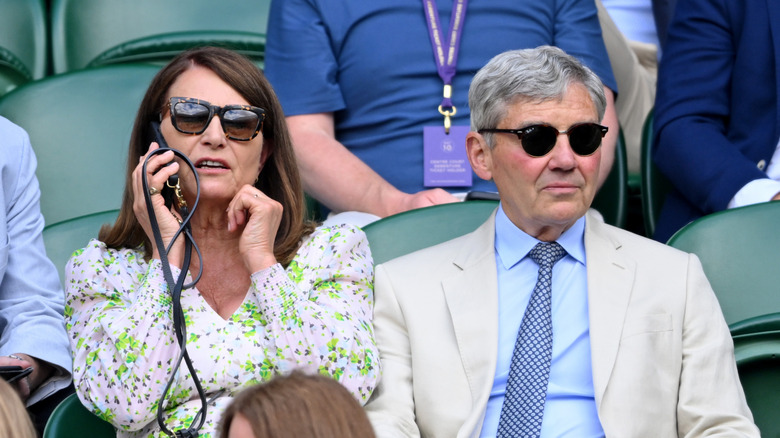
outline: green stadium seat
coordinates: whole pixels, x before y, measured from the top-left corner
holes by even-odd
[[[498,206],[498,201],[474,200],[432,206],[408,211],[387,217],[371,223],[362,227],[368,238],[375,265],[379,264],[402,255],[449,240],[472,231],[482,224]]]
[[[37,175],[41,189],[41,210],[48,224],[87,214],[119,208],[124,187],[126,168],[125,164],[131,131],[140,102],[152,78],[158,71],[157,66],[129,64],[92,69],[49,77],[23,85],[0,98],[0,114],[27,130],[38,161]]]
[[[641,146],[641,178],[642,210],[646,236],[652,237],[662,208],[667,194],[672,190],[672,183],[662,174],[653,161],[652,155],[653,151],[653,128],[654,114],[651,110],[646,119],[643,128],[643,134]]]
[[[47,26],[43,0],[0,0],[0,30],[0,90],[0,96],[20,85],[29,81],[42,78],[46,75],[48,66],[47,61],[48,41]]]
[[[619,132],[617,144],[615,150],[615,157],[613,166],[610,173],[601,188],[596,195],[592,204],[592,208],[598,210],[602,215],[606,223],[625,229],[628,213],[628,174],[627,153],[625,147],[625,143],[622,131]]]
[[[674,247],[697,255],[701,260],[703,267],[721,306],[727,323],[732,324],[761,315],[780,312],[780,295],[777,290],[780,283],[780,270],[777,265],[780,258],[780,234],[776,231],[780,220],[780,202],[769,202],[719,212],[705,216],[685,226],[671,237],[668,243]]]
[[[68,397],[56,407],[49,418],[43,433],[43,438],[116,438],[116,432],[113,426],[93,414],[82,405],[76,394],[73,394]]]
[[[769,437],[780,437],[780,416],[778,416],[778,407],[780,407],[780,369],[780,313],[773,313],[756,317],[730,325],[734,342],[736,360],[742,384],[748,404],[753,414],[755,423],[760,429],[762,436]]]
[[[110,210],[104,212],[94,213],[70,219],[46,226],[43,231],[43,237],[47,256],[55,265],[64,288],[65,275],[64,268],[74,251],[86,247],[91,238],[96,238],[102,225],[114,222],[118,214],[118,210]]]
[[[217,45],[233,49],[253,59],[261,66],[264,58],[267,25],[270,1],[222,0],[217,2],[210,0],[53,0],[51,21],[53,62],[55,72],[60,73],[72,70],[124,62],[151,62],[164,63],[184,49],[203,45]]]

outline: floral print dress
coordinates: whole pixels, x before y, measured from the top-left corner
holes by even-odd
[[[210,307],[195,288],[183,290],[181,300],[185,315],[188,351],[209,403],[205,422],[199,437],[215,437],[220,415],[237,392],[248,386],[297,369],[329,375],[338,380],[364,405],[378,381],[380,371],[371,322],[373,303],[373,265],[365,234],[355,226],[341,225],[327,228],[321,227],[305,239],[295,257],[286,270],[279,264],[253,274],[246,298],[233,315],[225,321]],[[144,261],[142,252],[130,249],[110,250],[100,241],[92,240],[87,247],[75,252],[66,269],[66,322],[74,359],[73,376],[79,398],[89,409],[118,428],[118,437],[165,437],[156,422],[158,403],[180,351],[173,328],[171,299],[159,260]],[[201,402],[186,366],[183,362],[165,402],[165,426],[172,431],[188,427],[201,407]],[[171,266],[175,279],[180,271]]]

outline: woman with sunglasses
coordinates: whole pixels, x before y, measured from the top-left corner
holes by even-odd
[[[378,354],[371,329],[373,267],[365,235],[354,226],[315,227],[305,219],[303,192],[282,110],[271,87],[258,68],[240,55],[218,48],[200,48],[181,54],[155,76],[139,108],[131,138],[125,191],[118,219],[82,250],[76,252],[67,267],[67,325],[74,353],[74,378],[79,396],[86,406],[118,429],[120,437],[157,437],[190,427],[206,417],[198,436],[212,436],[224,408],[241,388],[296,370],[329,375],[342,383],[362,405],[368,400],[379,375]],[[181,291],[186,349],[198,379],[183,364],[161,402],[181,351],[177,338],[166,269],[175,277],[187,272],[186,284],[201,275],[195,286]],[[197,206],[188,221],[198,250],[186,265],[184,238],[172,240],[188,213],[166,201],[165,192],[173,174],[178,174],[180,194],[187,206]],[[187,156],[196,173],[175,152],[153,153],[160,145],[153,141],[154,121],[167,144]],[[157,421],[158,403],[163,403],[162,428]],[[204,399],[209,407],[199,414]],[[197,379],[205,395],[199,397]],[[161,245],[153,233],[158,228]]]

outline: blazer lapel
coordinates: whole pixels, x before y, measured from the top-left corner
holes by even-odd
[[[619,253],[620,243],[611,234],[602,221],[589,213],[586,220],[585,242],[588,283],[589,316],[593,377],[596,403],[599,408],[614,366],[619,346],[628,305],[632,290],[635,272],[635,265],[633,261],[625,258]]]
[[[469,384],[474,408],[462,427],[458,436],[463,436],[476,428],[481,422],[493,382],[497,355],[498,321],[497,279],[494,250],[495,213],[471,235],[453,259],[453,264],[458,273],[442,281],[445,298],[451,317],[460,355]]]

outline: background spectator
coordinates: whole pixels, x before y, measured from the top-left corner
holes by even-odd
[[[780,150],[777,145],[780,134],[780,116],[778,96],[780,85],[780,1],[763,1],[737,2],[726,0],[679,0],[660,65],[655,110],[654,143],[654,162],[675,188],[667,197],[659,218],[654,238],[663,242],[684,225],[702,216],[729,208],[780,199]]]
[[[456,200],[446,192],[424,186],[424,150],[425,146],[424,127],[443,127],[443,117],[436,109],[443,101],[443,82],[438,74],[422,0],[401,0],[390,3],[364,2],[347,2],[336,5],[327,0],[287,0],[271,3],[265,71],[283,103],[299,161],[306,191],[335,212],[355,210],[382,217],[409,209]],[[462,137],[468,130],[467,90],[473,74],[493,56],[505,50],[555,44],[594,69],[610,90],[617,90],[603,41],[593,0],[573,0],[530,2],[509,2],[502,0],[489,0],[467,3],[452,88],[452,102],[457,111],[452,120],[453,125],[462,127]],[[612,91],[608,91],[608,107],[604,123],[611,128],[605,143],[603,174],[604,179],[613,160],[618,124],[613,105]],[[438,13],[442,34],[447,35],[457,1],[439,0],[430,8]],[[496,190],[493,183],[472,177],[473,183],[446,187],[449,191]],[[464,175],[471,176],[464,150],[464,139],[453,136],[453,145],[461,152]],[[434,135],[428,144],[438,145]]]
[[[317,374],[309,375],[296,371],[287,376],[278,376],[266,383],[256,385],[242,391],[225,411],[220,426],[220,438],[296,438],[300,437],[317,438],[374,438],[374,433],[366,415],[361,406],[347,390],[331,378]]]

